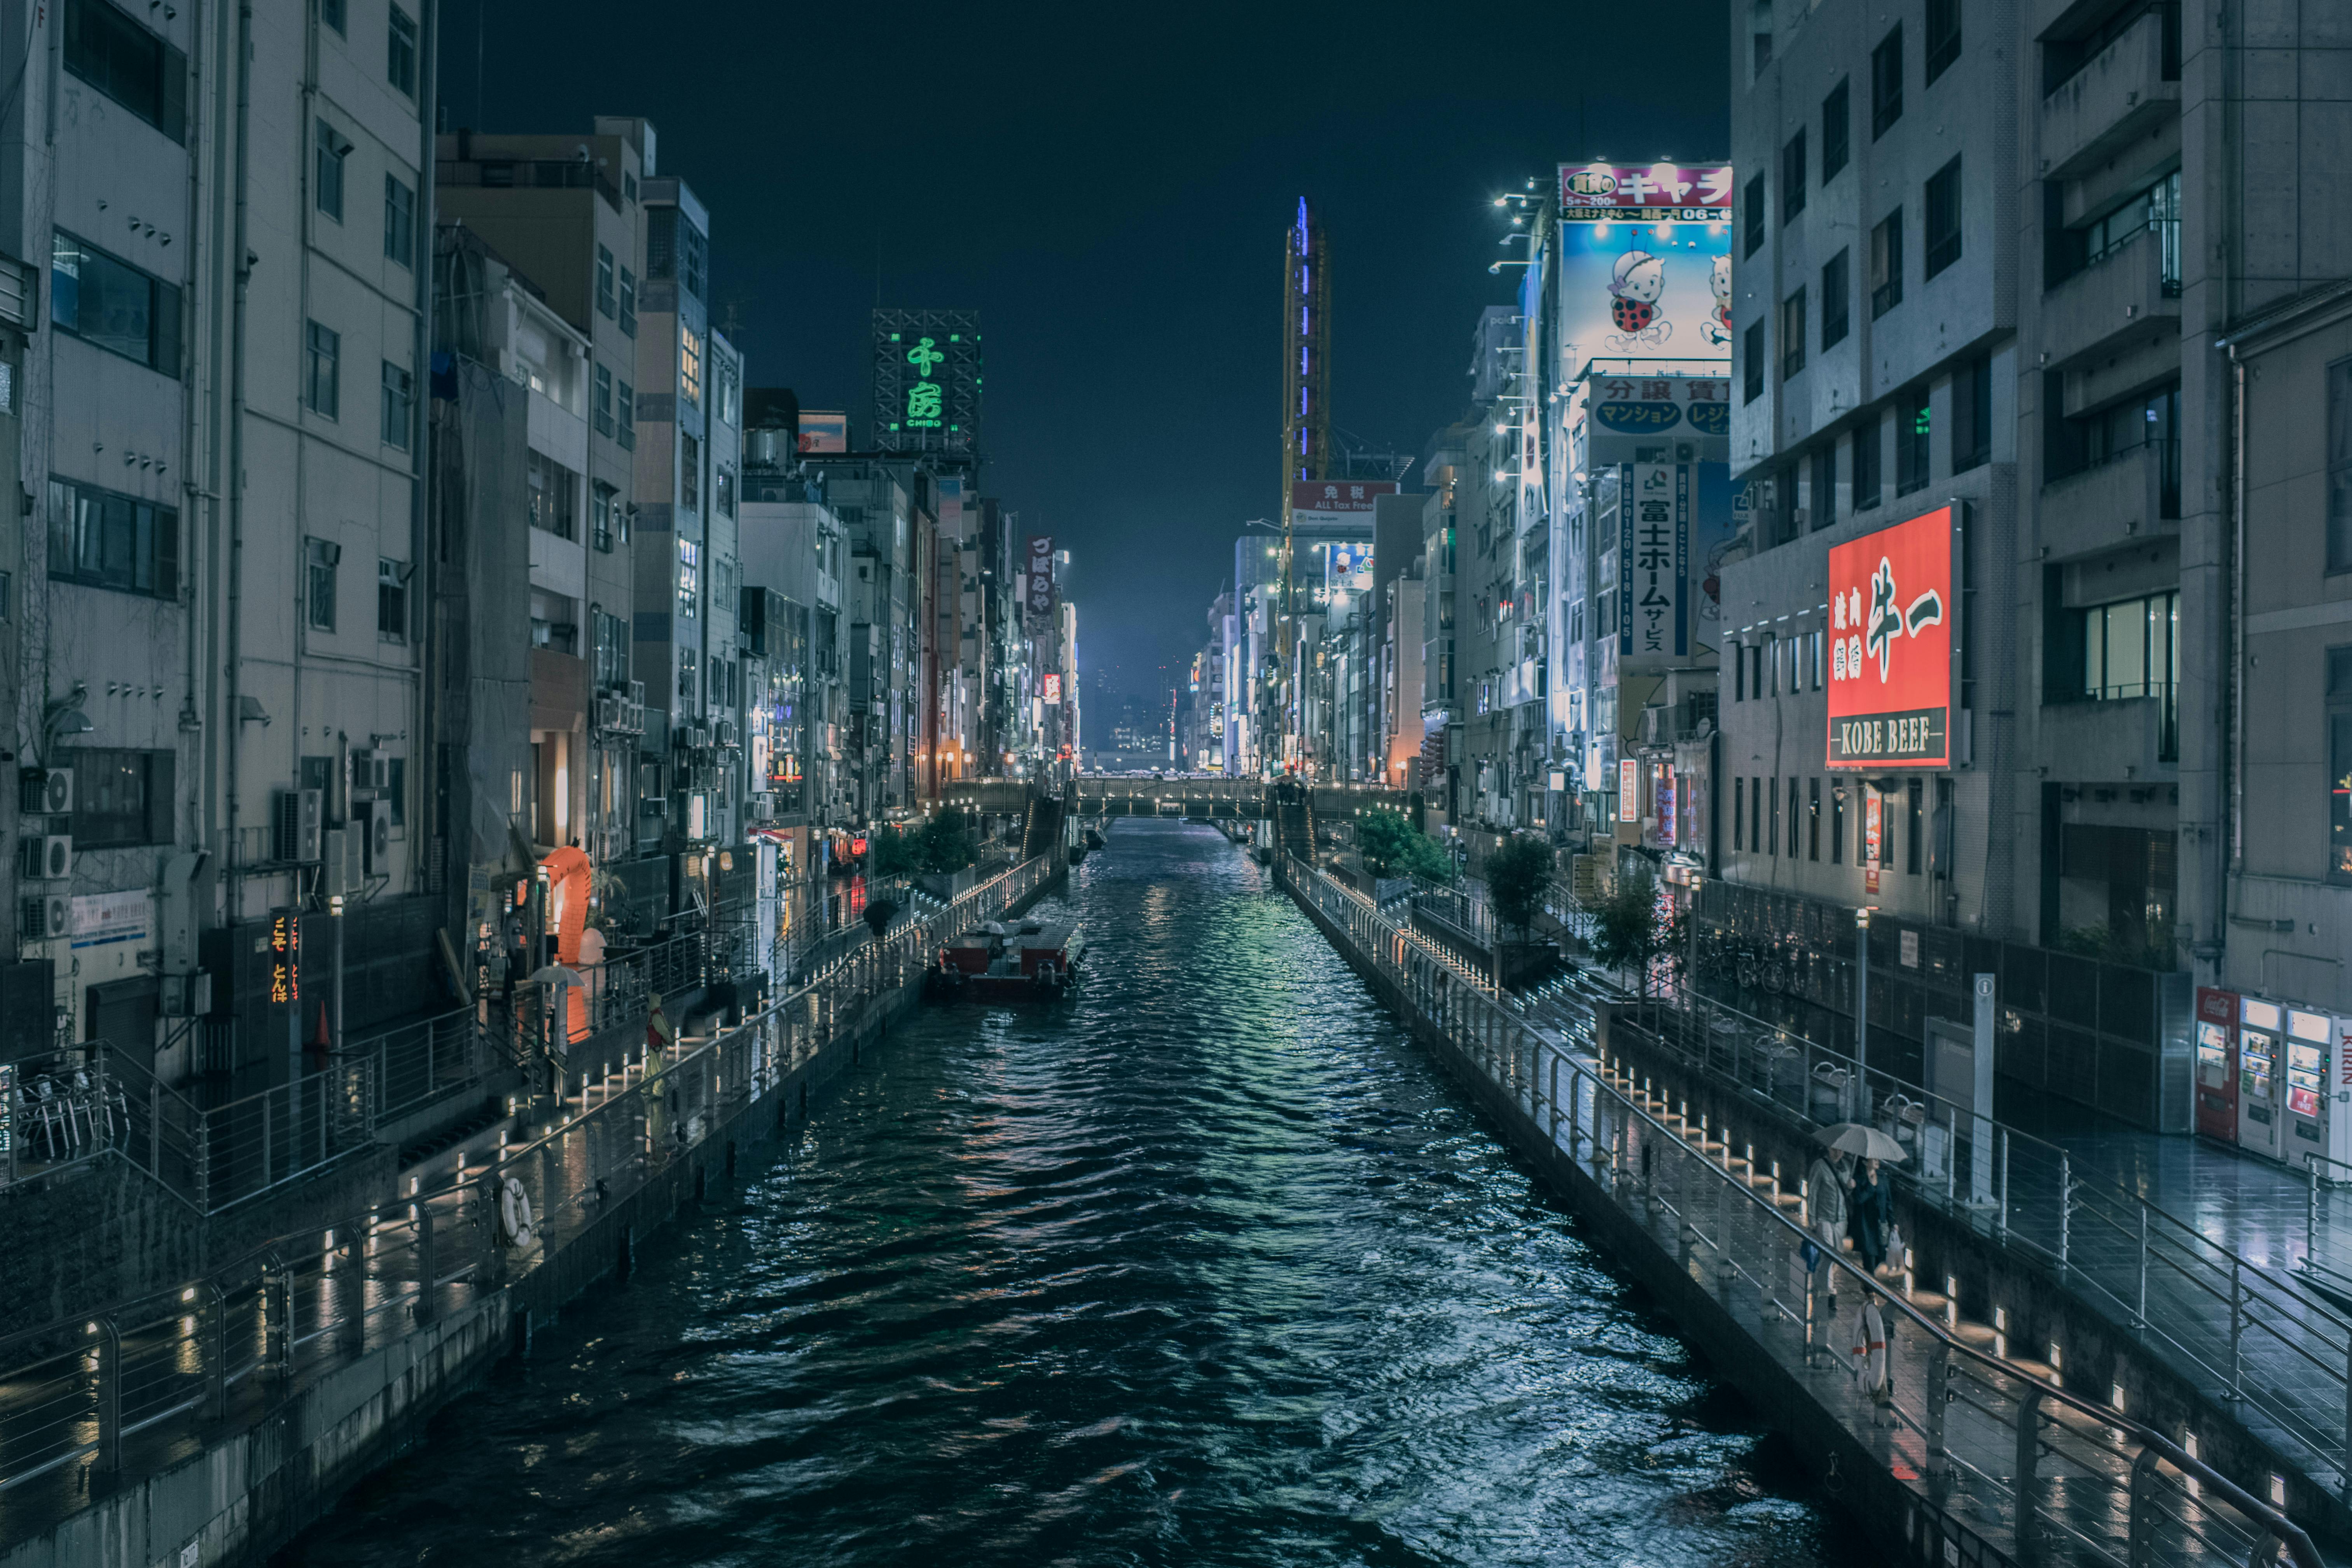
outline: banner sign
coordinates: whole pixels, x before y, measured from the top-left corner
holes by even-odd
[[[1956,519],[1948,506],[1831,549],[1829,560],[1829,658],[1827,765],[1833,768],[1948,767],[1956,610],[1954,592]]]
[[[1032,616],[1051,616],[1056,604],[1055,575],[1054,545],[1052,536],[1033,536],[1031,540],[1026,574],[1027,582],[1027,607]]]
[[[1623,611],[1620,618],[1618,652],[1624,657],[1655,656],[1685,657],[1690,652],[1688,587],[1691,522],[1691,464],[1622,464],[1622,492],[1625,499],[1620,507],[1619,574]]]
[[[1618,820],[1623,823],[1632,823],[1639,821],[1639,764],[1636,759],[1625,758],[1619,762],[1619,790]]]
[[[1291,516],[1294,526],[1334,528],[1351,525],[1370,531],[1377,497],[1399,493],[1396,481],[1327,480],[1294,480],[1291,492]]]
[[[1559,213],[1562,223],[1624,221],[1656,222],[1727,221],[1734,214],[1734,170],[1726,163],[1684,165],[1664,162],[1646,165],[1622,165],[1601,163],[1559,165]]]

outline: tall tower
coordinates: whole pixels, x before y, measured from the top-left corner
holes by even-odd
[[[1301,197],[1294,225],[1286,231],[1283,292],[1284,404],[1280,629],[1276,642],[1282,659],[1284,734],[1289,734],[1297,694],[1288,688],[1295,675],[1294,559],[1292,527],[1295,482],[1328,479],[1329,443],[1328,344],[1328,281],[1325,238],[1305,198]]]

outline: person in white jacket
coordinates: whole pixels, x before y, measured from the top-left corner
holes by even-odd
[[[1809,1169],[1807,1180],[1807,1215],[1818,1242],[1832,1260],[1842,1257],[1848,1219],[1847,1190],[1843,1156],[1825,1152],[1815,1158]],[[1833,1308],[1836,1300],[1838,1271],[1832,1265],[1828,1270],[1827,1296]]]

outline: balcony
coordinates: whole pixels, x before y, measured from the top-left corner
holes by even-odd
[[[2179,113],[2177,10],[2159,7],[2147,13],[2045,95],[2041,109],[2041,156],[2044,178],[2076,178],[2128,144],[2146,139],[2153,129]]]
[[[2039,536],[2052,562],[2062,562],[2110,549],[2130,537],[2154,535],[2179,514],[2179,447],[2178,441],[2151,441],[2122,450],[2101,463],[2046,482],[2042,489],[2039,513]]]
[[[2141,228],[2045,293],[2042,300],[2042,341],[2048,353],[2048,368],[2065,369],[2142,340],[2179,341],[2179,328],[2178,226],[2168,223]]]
[[[2168,683],[2111,689],[2103,694],[2057,698],[2045,703],[2042,711],[2042,758],[2053,778],[2095,780],[2145,780],[2170,777],[2179,755],[2178,688]]]

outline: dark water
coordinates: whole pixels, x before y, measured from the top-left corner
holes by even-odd
[[[632,1285],[601,1294],[541,1339],[533,1359],[437,1419],[424,1451],[371,1484],[288,1557],[298,1564],[740,1564],[1364,1563],[1847,1564],[1861,1552],[1785,1454],[1593,1255],[1262,871],[1208,828],[1128,823],[1076,875],[1071,898],[1094,941],[1087,994],[1062,1013],[934,1010],[901,1031],[784,1156],[646,1254]]]

